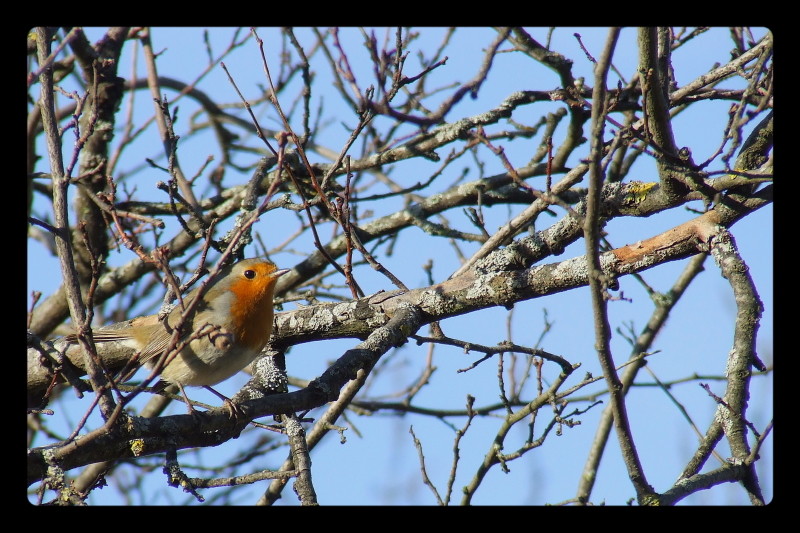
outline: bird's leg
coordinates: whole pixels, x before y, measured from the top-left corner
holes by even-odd
[[[204,388],[211,392],[223,401],[225,406],[229,413],[229,418],[238,418],[244,414],[241,410],[233,401],[209,386],[204,386]]]
[[[192,415],[193,417],[197,415],[198,412],[195,410],[191,402],[188,397],[182,384],[178,382],[177,384],[180,390],[182,396],[188,408],[188,414]]]

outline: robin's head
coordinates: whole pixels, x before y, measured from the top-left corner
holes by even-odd
[[[213,323],[224,326],[232,331],[240,342],[254,349],[260,349],[268,341],[271,330],[273,315],[273,301],[275,285],[279,277],[289,271],[285,269],[278,269],[273,262],[264,259],[254,258],[243,260],[222,270],[203,297],[212,316]]]

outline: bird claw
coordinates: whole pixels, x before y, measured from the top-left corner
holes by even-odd
[[[244,412],[240,409],[238,405],[231,400],[226,397],[223,404],[228,411],[229,415],[229,419],[238,419],[244,417]]]
[[[235,420],[244,417],[244,413],[241,408],[230,399],[209,386],[203,386],[208,390],[214,394],[223,401],[223,404],[229,415],[229,419],[233,419]]]

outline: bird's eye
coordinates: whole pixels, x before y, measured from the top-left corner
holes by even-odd
[[[249,269],[244,271],[244,276],[248,279],[254,279],[256,276],[256,271],[252,270],[253,269]]]

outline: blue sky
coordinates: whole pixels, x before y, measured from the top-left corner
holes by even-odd
[[[424,447],[429,478],[442,490],[452,464],[453,426],[462,427],[463,419],[444,421],[409,415],[402,417],[378,414],[365,418],[351,413],[339,424],[349,428],[343,445],[333,433],[313,452],[315,489],[322,504],[432,504],[436,502],[420,478],[418,459],[408,430],[411,425]],[[710,377],[722,375],[732,342],[735,305],[729,285],[710,258],[696,283],[677,306],[653,348],[661,352],[650,358],[649,367],[662,382],[698,374],[721,396],[725,385]],[[553,326],[540,347],[583,364],[568,386],[588,372],[602,375],[593,348],[594,341],[588,289],[578,289],[550,297],[521,303],[512,310],[491,309],[444,321],[442,327],[449,336],[490,345],[511,337],[517,344],[534,345],[542,332],[545,311]],[[581,424],[550,436],[543,447],[510,464],[510,474],[493,469],[472,502],[476,504],[553,504],[573,497],[602,405],[580,416]],[[670,399],[655,387],[641,387],[629,396],[628,408],[648,478],[657,491],[669,489],[696,446],[697,439]],[[490,361],[467,373],[455,373],[480,357],[454,348],[436,347],[433,354],[437,372],[414,401],[419,406],[460,409],[468,393],[476,397],[476,406],[497,402],[497,365]],[[732,231],[765,305],[757,344],[760,357],[769,365],[773,357],[773,214],[770,206],[734,225]],[[559,88],[558,76],[515,53],[500,54],[476,99],[467,97],[446,116],[449,123],[495,107],[515,90],[549,90]],[[380,259],[411,288],[429,284],[421,265],[432,259],[434,280],[441,281],[460,266],[448,245],[412,227],[398,239],[392,255]],[[188,82],[208,65],[200,28],[153,28],[152,33],[160,74]],[[730,101],[706,102],[674,120],[677,145],[691,147],[695,161],[703,161],[718,149]],[[480,66],[484,49],[497,35],[489,28],[461,29],[446,53],[450,59],[425,82],[431,88],[472,79]],[[677,82],[682,86],[720,62],[728,61],[732,46],[727,29],[719,28],[699,36],[695,44],[677,50],[673,57]],[[324,118],[316,142],[338,151],[355,123],[331,88],[330,72],[319,65],[315,70],[315,107],[321,100]],[[157,131],[151,126],[124,154],[116,168],[120,175],[129,173],[141,197],[160,197],[153,184],[164,177],[149,168],[135,173],[147,157],[163,161]],[[392,393],[419,374],[430,348],[409,343],[383,358],[386,367],[369,391],[374,396]],[[606,228],[610,242],[617,247],[650,237],[696,216],[681,208],[644,219],[615,219]],[[559,28],[553,33],[551,48],[574,60],[574,73],[592,83],[592,66],[573,35],[577,31],[587,49],[598,57],[608,30],[600,28]],[[347,339],[294,347],[286,359],[290,375],[311,380],[357,341]],[[199,171],[208,155],[218,155],[210,135],[190,135],[194,104],[183,98],[178,115],[179,153],[185,174]],[[620,288],[628,300],[609,304],[611,326],[641,331],[653,308],[641,284],[629,276],[620,280]],[[613,435],[591,501],[622,505],[633,496]],[[500,419],[477,420],[462,441],[462,457],[454,490],[455,504],[489,445]],[[266,83],[255,42],[251,40],[224,61],[247,100],[258,100]],[[57,261],[33,240],[28,241],[28,289],[51,294],[60,284]],[[714,412],[714,403],[694,380],[670,389],[704,432]],[[753,379],[750,419],[761,430],[772,417],[772,376]],[[268,212],[256,226],[268,246],[277,246],[296,225],[294,215],[280,210]],[[483,170],[465,159],[447,171],[425,194],[448,187],[467,166],[467,180],[504,171],[498,159],[486,156]],[[342,29],[340,35],[362,89],[372,81],[358,30]],[[636,29],[625,28],[613,61],[628,82],[636,66]],[[236,102],[236,95],[221,67],[215,66],[197,86],[218,101]],[[683,504],[748,504],[741,488],[732,485],[693,495]],[[439,164],[427,161],[410,161],[394,167],[392,177],[405,186],[424,180]],[[189,498],[175,489],[164,488],[159,466],[144,481],[154,487],[149,500],[134,503],[183,503]],[[643,273],[646,281],[656,290],[667,291],[686,264],[674,261]],[[406,63],[407,76],[417,73],[416,49],[429,51],[440,42],[444,29],[422,28]],[[240,452],[259,434],[254,431],[215,449],[203,461],[212,465]],[[526,164],[540,140],[505,142],[506,153],[515,166]],[[290,268],[314,248],[310,238],[272,257],[280,266]],[[758,471],[767,497],[772,497],[772,438],[763,451]],[[386,279],[365,267],[357,277],[366,294],[392,288]],[[560,105],[540,103],[516,111],[513,120],[531,124]],[[274,76],[280,36],[275,29],[259,29]],[[630,175],[636,180],[657,181],[654,163],[642,157]],[[485,210],[488,229],[497,228],[510,217],[506,206]],[[112,485],[92,495],[92,503],[111,504],[125,501]],[[628,358],[628,343],[616,330],[611,344],[617,364]],[[137,91],[134,118],[153,114],[148,92]],[[216,50],[229,41],[234,30],[216,27],[209,35]],[[365,205],[379,217],[400,207],[400,199]],[[264,486],[241,488],[237,503],[252,504]],[[581,240],[547,263],[568,259],[585,253]],[[263,127],[279,129],[276,116],[260,106],[258,118]],[[241,375],[220,385],[218,390],[230,396],[247,380]],[[68,403],[72,424],[89,404],[85,399]],[[113,267],[133,260],[132,253],[125,251],[112,253],[108,261]],[[127,46],[119,71],[121,76],[131,76],[131,46]],[[229,169],[225,183],[244,183],[250,174]],[[474,230],[459,213],[450,213],[451,221],[465,231]],[[525,437],[522,427],[509,438],[508,447],[519,446]],[[258,468],[277,467],[284,456],[272,454]],[[236,156],[237,164],[251,164],[259,155],[243,153]],[[304,46],[313,42],[309,30],[300,28],[296,33]],[[543,43],[547,38],[547,28],[532,28],[529,32]],[[285,490],[281,504],[296,504],[292,490]],[[192,398],[217,403],[200,391],[191,391]],[[195,462],[194,452],[183,452],[182,462]],[[579,148],[572,164],[587,153],[588,145]],[[464,244],[462,249],[468,256],[478,245]],[[173,405],[170,413],[183,413],[184,405]],[[618,77],[611,73],[608,86],[615,87]],[[239,142],[260,147],[253,137]],[[601,383],[579,395],[602,390]],[[650,376],[640,373],[640,381],[652,383]],[[87,30],[93,40],[103,32]],[[542,216],[538,225],[556,221]],[[721,170],[718,159],[708,170]],[[143,303],[141,313],[154,312]],[[742,88],[730,81],[723,87]],[[324,158],[310,153],[313,162]]]

